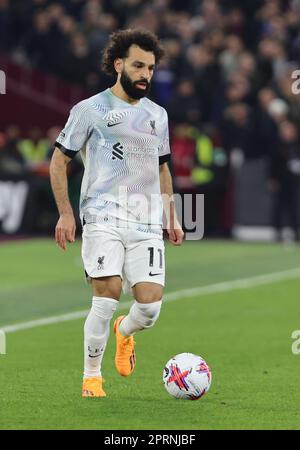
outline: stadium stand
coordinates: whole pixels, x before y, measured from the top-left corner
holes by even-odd
[[[285,213],[280,205],[285,197],[278,176],[292,178],[295,195],[287,223],[298,229],[297,219],[299,200],[299,176],[297,163],[300,159],[299,135],[291,130],[300,127],[300,94],[292,90],[293,75],[300,67],[300,0],[229,0],[225,2],[218,0],[86,0],[66,0],[58,2],[43,0],[0,0],[0,68],[7,73],[10,96],[0,96],[7,114],[0,114],[1,160],[6,162],[9,154],[16,167],[22,168],[22,144],[15,141],[27,139],[32,126],[38,126],[45,135],[50,127],[63,125],[71,104],[106,87],[112,81],[100,71],[101,52],[112,30],[128,27],[144,27],[158,34],[166,48],[166,57],[155,72],[151,97],[167,109],[170,117],[173,154],[173,167],[177,190],[206,193],[207,199],[206,231],[216,234],[241,233],[241,226],[274,226],[278,230],[286,223],[280,217]],[[11,136],[16,126],[21,132]],[[256,181],[251,178],[250,174],[256,173]],[[278,175],[278,163],[281,167],[281,176]],[[241,205],[237,211],[234,205]]]

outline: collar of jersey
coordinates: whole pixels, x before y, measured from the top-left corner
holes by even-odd
[[[122,103],[130,107],[138,107],[143,99],[142,97],[138,102],[139,103],[133,104],[131,104],[125,101],[119,97],[114,94],[111,90],[111,88],[109,88],[107,89],[109,94]]]

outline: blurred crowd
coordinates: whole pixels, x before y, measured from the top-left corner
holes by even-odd
[[[35,175],[47,178],[49,177],[49,167],[55,141],[61,130],[61,126],[54,126],[49,129],[45,136],[39,127],[35,126],[28,130],[27,136],[23,137],[18,126],[10,125],[4,132],[0,132],[0,175],[21,176],[28,176]],[[69,168],[69,173],[76,173],[81,172],[82,167],[82,163],[79,158],[75,158],[72,162]]]
[[[187,120],[192,123],[209,122],[219,126],[224,119],[237,125],[250,119],[254,108],[258,108],[260,113],[269,112],[271,101],[278,97],[283,98],[286,103],[286,109],[300,125],[300,99],[291,92],[291,75],[300,60],[300,0],[185,0],[65,0],[59,1],[39,0],[0,0],[0,49],[8,52],[23,63],[89,88],[95,92],[107,86],[107,79],[100,71],[101,51],[107,42],[109,34],[117,28],[132,27],[144,27],[156,33],[162,39],[167,55],[155,75],[153,86],[153,95],[160,103],[169,107],[173,121]],[[229,108],[238,102],[243,103],[243,108]],[[185,108],[176,108],[183,98]],[[266,87],[270,88],[268,92],[260,91]],[[265,151],[257,147],[256,152]]]
[[[88,0],[64,0],[60,1],[36,0],[0,0],[0,50],[8,53],[21,63],[81,85],[92,93],[106,88],[111,81],[100,70],[101,52],[107,42],[109,34],[116,29],[128,27],[144,27],[158,34],[166,50],[166,56],[156,71],[152,85],[152,98],[168,109],[179,189],[200,186],[203,191],[225,189],[228,178],[228,167],[241,165],[246,159],[265,158],[269,161],[266,183],[270,192],[281,192],[286,201],[298,188],[300,153],[299,133],[300,127],[300,96],[292,88],[294,71],[300,70],[300,0]],[[26,159],[26,145],[22,141],[16,146],[10,143],[15,131],[8,130],[6,148]],[[40,155],[49,156],[49,138],[41,146]],[[293,194],[293,222],[295,226],[295,194]],[[278,224],[279,218],[279,206],[275,215]]]
[[[0,193],[0,224],[5,219],[8,223],[14,223],[15,217],[19,217],[21,230],[27,233],[44,233],[54,229],[57,219],[57,211],[49,181],[49,167],[55,141],[62,127],[53,126],[44,134],[40,127],[35,126],[28,130],[27,136],[23,137],[19,127],[11,124],[4,132],[0,132],[0,185],[2,189]],[[76,220],[79,225],[78,208],[81,180],[83,172],[82,160],[77,156],[68,164],[69,186],[69,196],[74,209]],[[20,213],[15,212],[17,204],[9,193],[14,181],[18,185],[23,185],[24,180],[28,189],[27,193],[26,208],[21,207]],[[22,198],[21,190],[18,195]]]
[[[10,125],[4,132],[0,133],[0,173],[6,173],[12,175],[24,174],[29,173],[34,173],[48,176],[48,169],[49,163],[52,153],[52,147],[57,135],[60,131],[60,127],[53,127],[49,129],[46,136],[44,137],[41,129],[36,126],[28,131],[28,135],[25,139],[21,136],[20,129],[15,125]]]

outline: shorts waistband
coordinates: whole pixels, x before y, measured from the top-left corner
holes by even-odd
[[[87,214],[83,214],[82,221],[83,226],[86,224],[93,224],[97,223],[104,224],[119,228],[127,228],[150,233],[161,234],[162,232],[162,225],[155,225],[128,221],[124,220],[111,216],[103,216]]]

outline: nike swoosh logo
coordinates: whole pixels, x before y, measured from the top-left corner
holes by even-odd
[[[120,124],[123,122],[118,122],[120,123],[109,123],[108,122],[107,127],[112,127]]]
[[[149,276],[155,276],[163,274],[161,273],[157,273],[153,274],[152,272],[149,272]]]
[[[95,358],[100,356],[102,355],[97,355],[93,356],[89,354],[88,356],[91,358]]]

